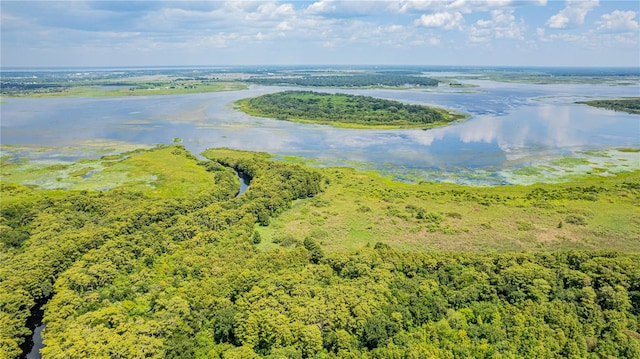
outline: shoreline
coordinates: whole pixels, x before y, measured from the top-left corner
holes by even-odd
[[[270,153],[270,158],[278,161],[301,164],[307,166],[319,168],[332,168],[347,167],[359,172],[372,174],[398,183],[419,184],[427,183],[476,187],[494,187],[517,186],[550,185],[602,180],[608,177],[624,176],[640,172],[640,168],[632,162],[640,148],[611,148],[595,151],[580,151],[570,155],[551,159],[546,162],[533,158],[526,165],[516,164],[492,170],[488,169],[424,169],[398,168],[390,165],[342,160],[328,160]],[[104,180],[116,181],[110,187],[117,187],[141,181],[151,184],[156,182],[157,178],[128,178],[125,172],[112,173],[113,166],[127,157],[125,153],[151,150],[155,147],[128,145],[118,148],[116,144],[109,144],[103,149],[88,146],[82,147],[50,147],[19,145],[2,145],[2,179],[4,183],[34,186],[41,189],[96,190],[107,190]],[[60,160],[59,155],[66,153],[70,156],[70,160]]]

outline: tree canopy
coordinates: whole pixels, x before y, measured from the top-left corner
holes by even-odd
[[[422,76],[413,76],[406,74],[393,72],[389,73],[370,73],[360,74],[328,75],[324,74],[315,76],[306,74],[302,75],[286,76],[254,76],[244,81],[265,85],[292,85],[310,87],[339,87],[343,88],[362,87],[393,87],[416,86],[437,86],[439,82],[438,80]]]
[[[255,230],[269,225],[270,219],[303,201],[312,201],[331,184],[321,171],[296,164],[274,161],[268,155],[220,149],[206,151],[204,162],[191,157],[177,145],[171,155],[183,158],[201,169],[215,174],[209,191],[177,197],[120,189],[103,192],[47,191],[3,183],[0,257],[0,357],[17,358],[21,354],[18,346],[28,332],[24,326],[34,301],[51,297],[45,307],[44,357],[49,358],[265,358],[516,357],[639,357],[640,256],[610,251],[569,251],[526,253],[421,253],[401,251],[381,242],[342,253],[325,251],[316,238],[297,238],[299,245],[262,251],[255,246]],[[232,167],[252,177],[250,188],[241,196],[225,179]]]
[[[255,116],[267,117],[284,120],[335,125],[344,127],[425,128],[446,124],[465,117],[445,110],[426,106],[406,104],[401,102],[371,97],[337,93],[333,94],[307,91],[286,91],[277,93],[263,95],[258,97],[240,100],[237,104],[241,110]]]
[[[635,98],[611,99],[605,99],[576,102],[580,104],[584,104],[595,107],[603,108],[616,111],[620,111],[629,113],[634,114],[640,114],[640,97]]]

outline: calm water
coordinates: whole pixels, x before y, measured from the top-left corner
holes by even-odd
[[[85,144],[96,139],[150,145],[169,143],[176,137],[182,138],[186,147],[197,154],[208,147],[228,147],[238,149],[265,151],[282,155],[298,155],[333,164],[363,162],[409,169],[449,172],[484,170],[490,171],[511,166],[519,166],[533,158],[562,156],[581,150],[595,150],[619,147],[640,147],[640,116],[593,108],[572,103],[590,97],[640,96],[640,86],[511,84],[488,81],[468,80],[480,87],[464,89],[414,90],[338,90],[344,92],[446,107],[472,114],[472,118],[462,123],[430,130],[361,130],[339,129],[317,125],[307,125],[252,117],[233,109],[233,100],[288,89],[284,87],[256,87],[243,91],[190,95],[111,98],[17,99],[5,99],[1,106],[1,140],[3,144],[19,144],[57,146]]]

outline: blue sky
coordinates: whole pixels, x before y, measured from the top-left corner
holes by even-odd
[[[436,65],[554,66],[640,66],[640,1],[570,0],[518,0],[330,1],[24,1],[2,0],[0,4],[1,22],[1,63],[2,67],[93,66],[139,66],[293,64]]]

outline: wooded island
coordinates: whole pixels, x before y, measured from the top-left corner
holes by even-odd
[[[361,128],[421,128],[425,129],[445,125],[464,118],[464,115],[452,112],[444,109],[418,105],[406,104],[401,102],[371,97],[337,93],[333,94],[308,91],[285,91],[241,100],[236,102],[239,109],[253,116],[266,117],[289,121],[330,125],[338,127]]]
[[[640,114],[640,97],[636,98],[631,98],[604,100],[592,100],[590,101],[576,102],[580,104],[584,104],[595,107],[603,108],[615,111],[620,111],[629,113],[634,114]]]

